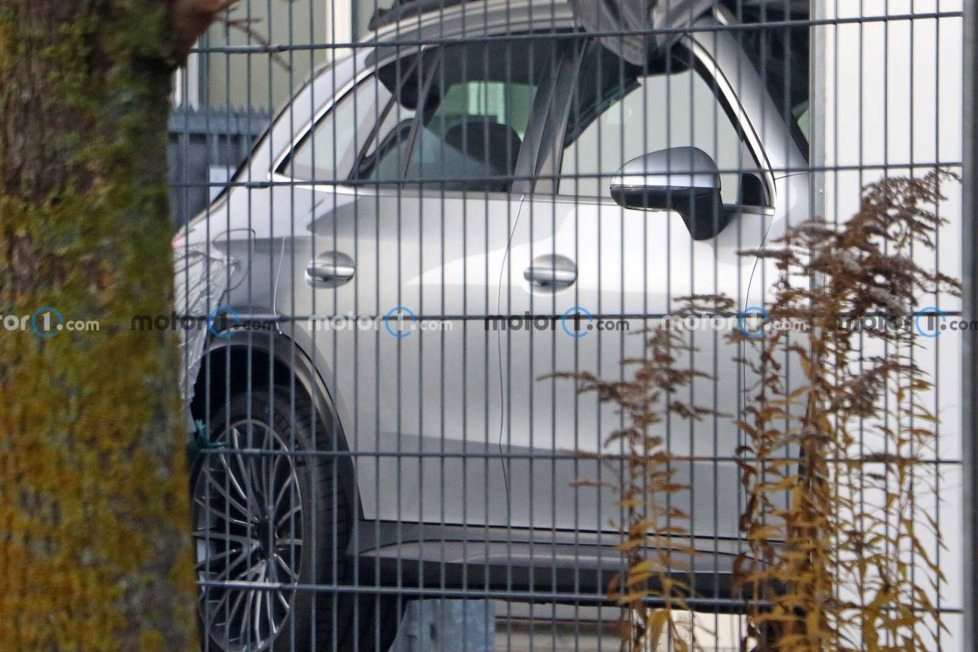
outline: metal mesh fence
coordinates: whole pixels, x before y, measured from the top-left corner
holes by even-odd
[[[175,85],[171,179],[181,224],[174,242],[177,303],[169,325],[181,332],[202,649],[210,650],[612,650],[632,639],[636,615],[622,616],[620,598],[630,577],[652,611],[675,605],[663,598],[663,580],[685,585],[680,638],[712,650],[764,649],[778,629],[749,625],[757,600],[738,581],[738,571],[755,550],[744,522],[751,498],[744,476],[745,427],[764,373],[751,363],[780,278],[776,262],[755,254],[809,219],[838,227],[861,209],[864,187],[886,177],[923,177],[936,167],[959,172],[962,164],[963,5],[960,0],[729,0],[708,1],[402,0],[242,0],[197,45]],[[910,358],[934,385],[917,393],[934,421],[934,448],[919,456],[933,481],[911,484],[915,503],[903,516],[924,531],[916,548],[894,539],[891,557],[929,578],[928,558],[941,572],[925,590],[934,612],[921,622],[928,649],[966,649],[962,640],[961,436],[962,307],[958,296],[921,286]],[[633,409],[620,385],[579,392],[591,379],[626,382],[655,355],[646,333],[666,323],[689,346],[672,364],[701,372],[667,394],[639,430],[656,438],[635,447]],[[921,265],[960,278],[961,186],[950,181],[932,210],[949,221],[934,234],[935,248],[910,252]],[[887,420],[847,425],[859,453],[886,443]],[[869,594],[837,577],[834,597],[865,611]],[[776,367],[790,389],[804,384],[809,371],[786,355]],[[852,495],[868,514],[886,514],[885,497],[863,485]],[[729,297],[724,309],[689,311],[684,297]],[[651,637],[624,649],[673,649],[672,636]],[[782,457],[803,468],[803,455],[788,429]],[[897,354],[868,342],[854,364]],[[794,497],[786,491],[772,499],[773,509],[788,509]],[[274,116],[258,140],[253,125]],[[635,580],[640,558],[651,572]]]

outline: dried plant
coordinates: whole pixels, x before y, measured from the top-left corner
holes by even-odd
[[[914,317],[921,294],[959,291],[956,281],[917,265],[913,253],[931,249],[941,221],[933,209],[942,199],[941,184],[954,176],[938,169],[922,178],[887,178],[865,189],[859,213],[838,227],[816,221],[793,228],[772,248],[744,253],[775,261],[779,276],[768,313],[773,324],[793,323],[800,329],[770,328],[759,341],[735,335],[755,351],[744,360],[760,378],[740,426],[747,437],[739,455],[747,504],[740,523],[750,545],[735,569],[744,588],[751,590],[750,633],[764,650],[924,650],[945,625],[929,596],[936,595],[943,577],[924,540],[925,534],[941,546],[941,536],[932,518],[917,507],[918,497],[937,473],[923,458],[936,447],[935,418],[921,399],[932,386],[915,361]],[[852,325],[888,319],[890,326],[866,331]]]
[[[622,652],[655,649],[662,643],[682,652],[696,647],[695,625],[676,618],[682,612],[688,612],[691,589],[684,579],[690,571],[689,559],[697,553],[688,543],[690,534],[684,523],[690,516],[672,504],[670,497],[689,488],[674,481],[674,466],[685,459],[666,450],[660,427],[671,414],[687,420],[699,420],[715,413],[685,402],[681,397],[696,379],[710,376],[683,365],[693,351],[680,331],[664,325],[642,333],[646,345],[644,357],[621,360],[624,367],[632,372],[627,380],[605,381],[590,373],[557,374],[553,377],[575,379],[580,393],[596,393],[600,403],[617,405],[624,425],[606,437],[603,454],[577,453],[583,457],[598,460],[612,471],[614,480],[599,482],[586,479],[575,484],[579,487],[597,487],[615,492],[621,520],[610,524],[621,533],[620,549],[626,568],[610,582],[609,597],[622,607],[620,635]],[[678,300],[683,307],[679,315],[729,311],[733,302],[717,297],[696,296]]]

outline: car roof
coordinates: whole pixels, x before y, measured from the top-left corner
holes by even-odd
[[[383,27],[397,23],[409,18],[427,14],[440,14],[446,10],[466,3],[470,6],[464,8],[470,13],[478,13],[481,8],[488,8],[489,3],[484,0],[394,0],[393,6],[387,9],[378,8],[370,20],[369,30],[376,31]],[[537,0],[537,4],[548,7],[558,4],[566,4],[565,0]]]
[[[424,13],[435,12],[464,3],[485,4],[485,0],[392,0],[391,6],[387,8],[377,7],[370,21],[369,28],[375,30],[383,26],[400,20],[406,17]],[[745,7],[764,7],[770,10],[775,10],[808,13],[810,6],[810,0],[715,0],[715,4],[734,5],[729,8],[734,11],[738,6]],[[551,0],[539,0],[539,4],[552,4]]]
[[[563,21],[573,17],[568,0],[393,0],[392,6],[386,9],[378,8],[370,20],[369,28],[377,39],[384,40],[394,34],[403,35],[427,24],[453,20],[463,14],[478,27],[497,27],[501,16],[505,20],[513,20],[512,10],[518,12],[532,6],[534,17],[539,20],[556,19]],[[750,8],[763,8],[807,16],[810,0],[715,0],[716,6],[726,6],[736,13],[737,7]]]
[[[470,37],[574,27],[574,17],[570,5],[564,0],[419,0],[410,3],[396,5],[385,13],[375,16],[370,24],[377,29],[371,35],[364,39],[364,43],[376,43],[438,39],[449,37]]]

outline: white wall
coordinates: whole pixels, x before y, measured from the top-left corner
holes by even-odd
[[[817,29],[826,47],[818,63],[824,66],[824,117],[825,137],[824,214],[828,220],[844,220],[858,209],[861,187],[886,175],[907,176],[912,165],[944,164],[959,172],[962,152],[962,19],[954,17],[898,20],[901,15],[962,11],[962,0],[816,0],[824,18],[846,20],[865,16],[865,23],[828,25]],[[926,402],[941,416],[939,458],[960,460],[961,337],[947,332],[934,340],[918,340],[922,347],[914,354],[919,364],[930,371],[937,388]],[[940,553],[940,561],[947,579],[940,592],[943,607],[961,607],[961,475],[957,464],[942,465],[938,503],[931,494],[924,502],[931,514],[939,518],[947,550]],[[951,223],[940,232],[937,252],[917,252],[917,258],[955,278],[961,278],[961,193],[958,184],[950,184],[944,189],[949,198],[939,210]],[[946,622],[957,637],[943,638],[940,649],[960,650],[961,618],[949,616]],[[948,312],[960,310],[960,301],[950,296],[922,297],[922,306],[935,305]],[[923,176],[929,170],[921,168],[916,173]]]
[[[354,13],[353,0],[240,0],[230,15],[233,21],[248,21],[253,35],[220,23],[214,25],[200,43],[203,47],[220,48],[227,46],[261,46],[262,41],[275,45],[298,46],[272,56],[263,52],[213,52],[199,54],[199,105],[204,106],[227,107],[240,110],[270,111],[280,107],[292,96],[295,89],[306,81],[311,71],[327,62],[334,56],[346,56],[350,51],[332,45],[350,43],[353,37]]]

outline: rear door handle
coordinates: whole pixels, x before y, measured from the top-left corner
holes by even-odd
[[[563,256],[555,255],[548,255],[536,258],[531,266],[526,268],[523,273],[524,279],[532,285],[543,288],[558,289],[566,288],[574,284],[577,278],[577,269],[573,261]]]
[[[306,282],[314,287],[336,287],[347,283],[355,276],[356,268],[354,260],[349,256],[340,252],[332,251],[321,254],[306,267]]]

